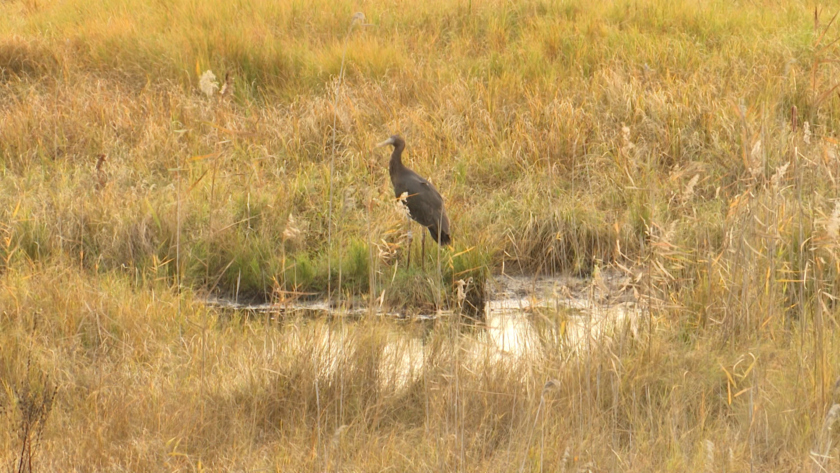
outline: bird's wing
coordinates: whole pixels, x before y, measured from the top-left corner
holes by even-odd
[[[446,228],[448,228],[448,223],[443,206],[443,199],[436,189],[427,180],[421,179],[406,183],[408,195],[407,204],[411,217],[419,223],[425,226],[437,225],[442,221],[447,221]]]
[[[448,220],[442,205],[426,200],[414,198],[409,198],[407,204],[411,217],[422,225],[427,227],[432,226],[436,226],[440,223],[443,228],[448,228]]]
[[[419,175],[413,174],[405,179],[404,185],[409,193],[409,195],[416,194],[431,194],[435,200],[439,200],[442,204],[442,198],[440,194],[430,182]]]

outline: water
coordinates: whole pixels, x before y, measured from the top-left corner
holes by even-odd
[[[583,355],[596,344],[610,343],[617,334],[638,337],[641,310],[628,279],[615,273],[594,280],[566,277],[523,277],[497,276],[488,286],[489,298],[486,302],[484,322],[458,332],[458,354],[467,369],[481,369],[481,365],[490,362],[527,362],[548,356],[573,357]],[[425,331],[411,330],[396,324],[388,324],[392,329],[388,331],[380,365],[382,381],[402,385],[415,379],[422,371],[426,357],[424,335]],[[210,299],[206,303],[219,309],[249,312],[258,317],[278,318],[291,315],[314,317],[341,318],[349,323],[370,314],[370,308],[333,309],[326,300],[284,304],[238,304],[228,300]],[[327,371],[336,369],[335,363],[353,340],[347,340],[347,331],[334,323],[320,325],[317,329],[318,351],[328,362],[322,368]],[[451,316],[451,312],[418,315],[410,320],[432,326]],[[405,321],[400,314],[377,310],[375,316]],[[294,335],[283,343],[302,344],[304,337]]]

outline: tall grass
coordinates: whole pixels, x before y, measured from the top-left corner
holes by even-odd
[[[26,445],[35,470],[143,470],[264,468],[274,470],[652,471],[833,470],[838,466],[830,432],[837,362],[838,232],[838,113],[835,3],[817,11],[804,2],[759,5],[714,1],[559,2],[429,1],[414,5],[274,2],[61,1],[0,3],[0,453],[2,464],[22,465]],[[398,327],[377,318],[351,323],[298,319],[272,323],[206,309],[199,300],[206,293],[280,302],[329,293],[346,305],[361,303],[407,312],[448,307],[475,317],[493,274],[542,273],[592,277],[594,289],[604,271],[623,273],[626,296],[643,308],[645,331],[618,330],[574,356],[563,347],[563,313],[531,314],[542,333],[541,349],[524,356],[495,353],[480,331],[443,320],[431,327]],[[426,269],[407,268],[406,220],[395,208],[386,172],[387,156],[371,145],[397,131],[409,142],[405,160],[443,193],[453,228],[454,247],[427,253]],[[369,26],[346,34],[355,11],[363,10]],[[201,92],[201,75],[211,69],[220,90]],[[45,412],[22,423],[22,412]]]

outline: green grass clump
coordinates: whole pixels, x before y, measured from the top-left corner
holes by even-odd
[[[416,268],[398,270],[392,280],[387,284],[385,295],[386,300],[389,306],[409,315],[414,312],[427,313],[433,313],[442,306],[443,286],[429,272]]]

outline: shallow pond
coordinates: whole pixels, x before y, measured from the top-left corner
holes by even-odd
[[[546,356],[573,357],[585,353],[596,344],[610,343],[618,333],[633,338],[638,336],[642,309],[628,279],[614,273],[592,280],[569,277],[513,276],[496,276],[489,283],[483,321],[471,323],[459,330],[457,355],[469,370],[470,365],[478,369],[487,362],[519,362],[538,361]],[[398,384],[403,384],[416,378],[422,370],[426,358],[425,337],[429,330],[453,316],[451,310],[405,318],[398,314],[369,308],[333,309],[326,300],[280,304],[247,305],[219,299],[208,299],[206,303],[223,311],[243,311],[268,320],[298,316],[331,318],[340,322],[318,325],[316,339],[320,341],[317,351],[325,361],[321,368],[330,371],[334,369],[344,350],[352,349],[353,340],[348,340],[342,325],[370,315],[424,325],[424,330],[412,330],[399,324],[391,324],[383,350],[381,363],[382,379]],[[291,336],[285,341],[293,345],[312,338]]]

